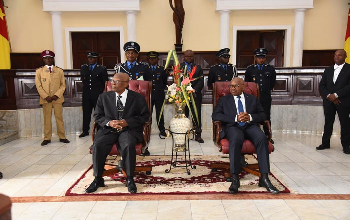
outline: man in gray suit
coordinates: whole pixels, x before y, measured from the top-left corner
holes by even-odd
[[[95,191],[100,187],[104,187],[104,179],[102,178],[104,170],[105,160],[111,150],[114,143],[117,142],[118,151],[120,152],[123,159],[123,166],[125,169],[127,176],[127,186],[130,193],[137,193],[137,188],[133,179],[136,161],[136,152],[135,147],[136,143],[143,140],[143,125],[149,120],[150,114],[144,96],[136,92],[127,89],[129,82],[129,76],[125,73],[116,73],[111,81],[112,85],[112,91],[100,94],[96,106],[94,116],[99,128],[94,140],[93,149],[93,167],[95,179],[86,190],[87,194]]]

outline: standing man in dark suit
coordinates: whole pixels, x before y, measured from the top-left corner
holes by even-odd
[[[213,88],[213,84],[217,81],[231,81],[233,77],[237,77],[238,75],[237,71],[236,66],[233,65],[228,63],[229,62],[230,54],[229,55],[230,49],[228,48],[224,48],[217,52],[216,55],[219,59],[219,64],[211,66],[208,77],[208,89],[212,90]]]
[[[323,99],[323,105],[325,118],[324,131],[322,138],[322,144],[315,149],[318,150],[322,150],[330,148],[330,140],[333,130],[333,126],[336,112],[338,115],[341,127],[341,142],[344,154],[350,154],[350,117],[349,119],[350,111],[350,65],[345,62],[347,55],[345,50],[337,50],[334,55],[334,60],[335,64],[325,69],[325,70],[319,85],[319,90],[321,95]]]
[[[78,136],[81,138],[89,135],[90,124],[92,111],[95,108],[98,97],[104,91],[105,85],[108,80],[108,75],[106,67],[97,64],[99,54],[95,52],[88,52],[87,55],[88,60],[88,64],[81,65],[80,75],[81,73],[81,80],[83,83],[83,104],[82,102],[83,108],[83,132]]]
[[[165,71],[163,66],[159,66],[158,63],[159,58],[158,60],[159,53],[155,51],[151,51],[147,53],[149,65],[147,70],[144,76],[144,80],[148,81],[152,81],[152,109],[154,105],[155,106],[156,112],[156,119],[157,123],[159,122],[158,126],[160,133],[159,135],[164,136],[166,136],[164,124],[164,117],[163,113],[161,117],[159,121],[159,118],[160,112],[163,104],[164,102],[165,96],[164,89],[166,88],[167,82],[167,76],[166,71]]]
[[[202,131],[201,118],[201,114],[202,94],[202,90],[204,85],[203,72],[203,71],[200,65],[198,65],[194,64],[194,52],[191,50],[186,50],[184,53],[184,62],[180,64],[180,69],[184,70],[186,65],[187,69],[186,72],[191,73],[194,69],[196,70],[193,75],[192,78],[197,80],[195,80],[191,81],[192,88],[195,90],[194,97],[196,107],[198,114],[198,120],[197,122],[196,117],[197,116],[193,115],[192,121],[195,128],[195,140],[200,143],[204,143],[204,141],[201,136]],[[189,110],[186,106],[185,113],[185,114],[188,118],[189,114]],[[191,110],[194,115],[194,110],[191,104]]]
[[[117,73],[121,72],[126,73],[129,75],[130,80],[144,80],[144,76],[143,76],[147,69],[147,65],[143,64],[144,63],[137,62],[138,55],[140,51],[140,46],[137,42],[133,42],[131,41],[126,43],[125,43],[123,48],[125,52],[125,56],[127,61],[125,63],[121,63],[117,64],[114,68],[116,72]]]
[[[232,194],[237,193],[240,186],[238,174],[241,172],[241,165],[240,161],[241,157],[241,150],[243,145],[244,139],[248,139],[255,145],[261,176],[259,180],[259,186],[265,187],[270,193],[279,193],[279,190],[273,186],[268,177],[270,170],[268,144],[268,139],[258,126],[257,123],[265,120],[266,116],[264,110],[256,97],[252,95],[243,93],[244,89],[244,84],[243,79],[236,77],[230,83],[230,94],[220,98],[217,105],[214,109],[212,116],[212,120],[218,121],[222,122],[223,129],[221,134],[221,138],[226,137],[229,141],[229,147],[230,169],[232,173],[232,183],[228,190]]]
[[[266,114],[266,119],[271,123],[271,108],[272,100],[271,93],[275,85],[276,79],[276,72],[274,66],[268,65],[270,64],[265,64],[266,60],[266,55],[268,54],[268,50],[264,48],[259,48],[254,50],[256,64],[251,65],[246,69],[245,76],[245,82],[254,82],[259,85],[260,93],[260,102]],[[263,128],[266,135],[271,134],[268,127],[264,124]],[[275,142],[271,139],[271,143]]]
[[[137,188],[133,179],[136,161],[136,152],[135,147],[136,143],[143,140],[143,125],[148,121],[150,116],[146,101],[144,97],[138,93],[127,89],[129,82],[129,76],[125,73],[116,73],[111,81],[112,85],[112,91],[106,92],[101,94],[98,99],[94,115],[96,121],[98,125],[98,129],[93,146],[93,167],[95,179],[86,190],[87,194],[96,191],[100,187],[104,186],[104,179],[102,178],[106,158],[111,150],[114,143],[117,142],[118,150],[121,154],[123,163],[127,176],[127,186],[130,193],[137,193]]]

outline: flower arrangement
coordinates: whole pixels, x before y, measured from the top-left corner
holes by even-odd
[[[166,101],[175,105],[186,105],[189,109],[192,118],[196,117],[198,122],[198,113],[194,102],[193,93],[196,91],[192,88],[191,81],[198,79],[192,77],[196,71],[196,66],[192,69],[191,73],[187,71],[187,67],[185,66],[184,70],[180,69],[180,66],[177,55],[175,50],[170,50],[167,57],[166,63],[164,67],[165,69],[168,67],[171,57],[173,57],[175,64],[173,67],[173,72],[169,74],[174,77],[174,83],[168,87],[168,89],[166,93],[166,97],[164,101],[160,116],[160,118],[163,112],[164,106]],[[191,103],[193,107],[194,113],[192,111],[190,107]]]

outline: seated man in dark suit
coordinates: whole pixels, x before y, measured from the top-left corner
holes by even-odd
[[[100,187],[104,186],[104,179],[102,178],[106,158],[111,150],[114,143],[117,142],[118,150],[120,152],[123,159],[123,166],[127,176],[127,186],[130,193],[137,193],[137,188],[133,179],[136,161],[136,152],[135,147],[136,143],[143,140],[143,126],[149,119],[150,115],[145,98],[141,94],[127,89],[129,82],[129,75],[125,73],[116,73],[111,81],[113,91],[102,93],[99,97],[96,106],[94,116],[99,128],[95,137],[93,148],[93,167],[95,179],[86,190],[87,194],[96,191]]]
[[[244,89],[244,80],[235,76],[230,83],[230,93],[232,94],[220,98],[217,105],[214,109],[212,116],[212,120],[218,121],[222,122],[223,129],[221,134],[221,138],[226,137],[229,141],[229,148],[230,168],[232,175],[232,183],[228,190],[232,194],[237,193],[240,186],[238,174],[241,172],[241,165],[240,161],[241,155],[241,150],[243,145],[244,139],[249,139],[254,145],[256,149],[261,177],[259,180],[259,186],[265,187],[270,192],[275,194],[279,192],[279,190],[273,186],[268,177],[270,171],[268,145],[268,139],[256,123],[265,121],[266,116],[262,107],[257,98],[252,95],[243,93]]]

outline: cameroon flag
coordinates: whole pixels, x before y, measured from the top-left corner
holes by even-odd
[[[348,16],[347,29],[345,39],[344,49],[347,53],[348,56],[347,57],[345,61],[346,63],[350,63],[350,10],[349,8]]]
[[[10,47],[7,29],[6,19],[3,2],[4,1],[0,0],[0,69],[9,69],[11,68],[10,55]]]

